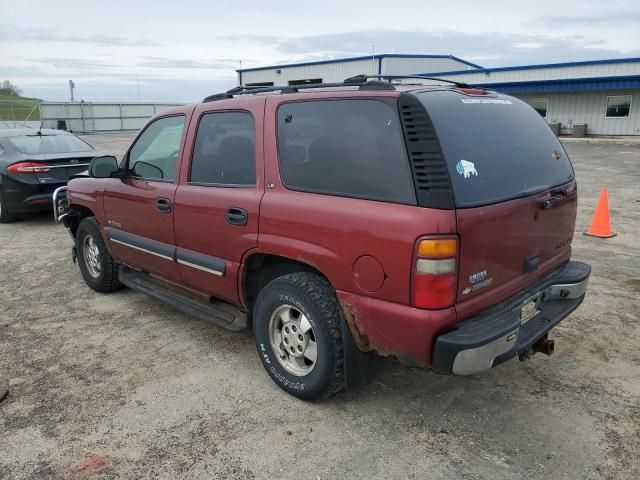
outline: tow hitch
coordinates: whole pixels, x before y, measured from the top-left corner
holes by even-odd
[[[536,353],[540,352],[545,354],[550,355],[554,353],[554,349],[555,341],[549,339],[547,334],[536,341],[531,347],[524,351],[519,354],[519,360],[524,361],[529,359]]]

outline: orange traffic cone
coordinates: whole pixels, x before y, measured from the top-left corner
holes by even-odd
[[[604,187],[601,192],[600,196],[591,225],[585,235],[593,236],[603,238],[608,238],[616,236],[611,230],[608,200],[608,188]]]

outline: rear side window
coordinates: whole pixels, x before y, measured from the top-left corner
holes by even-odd
[[[251,114],[247,112],[218,112],[205,114],[200,121],[197,131],[191,167],[190,182],[202,184],[252,186],[256,184],[255,141],[255,131],[254,120]]]
[[[469,207],[489,204],[529,195],[566,183],[574,178],[573,168],[562,146],[545,121],[531,106],[515,98],[499,94],[468,96],[450,90],[418,93],[417,95],[431,118],[444,154],[454,190],[456,207]]]
[[[397,111],[386,102],[375,100],[327,100],[323,101],[308,101],[284,104],[278,108],[278,145],[281,175],[284,183],[289,189],[376,200],[412,204],[416,203],[408,162]]]

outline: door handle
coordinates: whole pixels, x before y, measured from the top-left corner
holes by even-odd
[[[247,224],[248,220],[248,215],[247,210],[239,208],[232,207],[227,209],[226,214],[226,218],[228,223],[234,225],[243,226]]]
[[[167,213],[171,212],[171,203],[169,199],[165,198],[157,198],[156,201],[156,208],[159,212],[163,213]]]

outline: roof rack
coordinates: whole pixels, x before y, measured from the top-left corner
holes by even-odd
[[[353,87],[359,87],[359,90],[395,90],[394,86],[387,82],[374,80],[374,81],[369,80],[363,75],[347,79],[343,82],[329,83],[322,83],[298,85],[275,86],[261,87],[263,86],[250,87],[241,85],[233,88],[225,92],[211,95],[203,99],[203,103],[219,100],[233,98],[234,96],[278,91],[282,93],[295,93],[301,90],[320,88]]]
[[[464,88],[470,88],[471,86],[467,83],[451,80],[441,78],[424,76],[416,75],[383,75],[358,75],[349,78],[345,80],[345,83],[358,82],[366,82],[370,78],[381,78],[390,80],[399,79],[417,79],[439,81],[452,84],[457,87]]]

